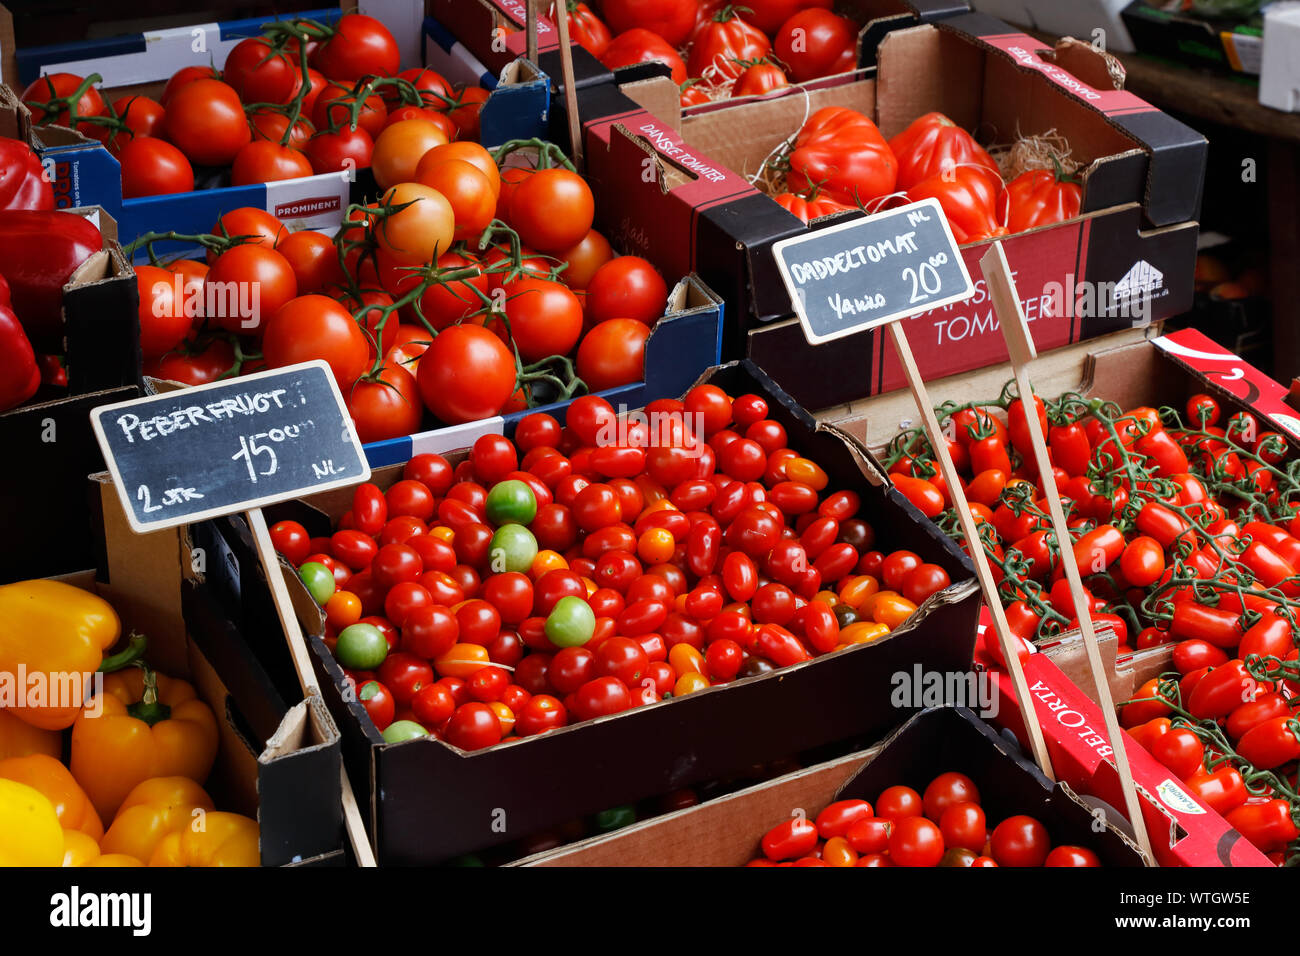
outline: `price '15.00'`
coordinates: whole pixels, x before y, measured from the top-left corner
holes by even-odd
[[[250,482],[256,483],[259,476],[269,476],[275,474],[278,467],[278,457],[272,445],[263,443],[264,439],[274,443],[279,443],[299,437],[300,427],[288,424],[282,428],[273,428],[268,431],[249,436],[240,436],[240,450],[231,456],[233,461],[244,460],[248,470]],[[255,463],[254,459],[260,455],[265,455],[269,461]],[[257,464],[266,465],[266,469],[259,472]]]

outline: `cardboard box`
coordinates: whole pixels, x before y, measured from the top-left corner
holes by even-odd
[[[1285,112],[1300,112],[1300,3],[1275,3],[1265,10],[1262,58],[1261,56],[1259,103]]]
[[[961,550],[920,517],[896,491],[873,484],[868,466],[854,444],[832,430],[815,428],[811,419],[754,366],[744,363],[713,369],[708,380],[736,394],[752,391],[769,397],[770,415],[787,428],[791,445],[822,463],[834,487],[855,489],[880,539],[914,551],[948,570],[955,583],[925,604],[912,621],[880,640],[790,668],[478,752],[465,753],[432,737],[386,745],[354,699],[347,700],[345,675],[320,637],[310,639],[324,696],[344,735],[344,758],[367,816],[380,864],[424,864],[514,840],[583,815],[708,780],[728,777],[756,763],[887,728],[901,715],[890,703],[892,674],[918,666],[933,672],[967,672],[971,660],[978,594]],[[350,504],[350,490],[267,509],[268,522],[292,516],[315,534],[325,533]],[[286,577],[306,631],[319,636],[324,626],[319,611],[288,567]],[[250,638],[263,656],[284,655],[283,642]],[[385,488],[401,476],[397,465],[377,470],[371,479]],[[246,608],[257,577],[243,572],[238,584]],[[267,670],[284,669],[268,660]]]
[[[1182,407],[1187,398],[1201,391],[1211,394],[1220,402],[1225,418],[1238,411],[1250,411],[1266,426],[1278,431],[1294,443],[1300,443],[1300,414],[1286,402],[1288,390],[1195,329],[1184,329],[1171,334],[1148,337],[1142,330],[1121,331],[1092,342],[1080,343],[1038,355],[1029,372],[1039,395],[1056,396],[1069,391],[1105,398],[1127,408],[1141,405]],[[917,418],[911,395],[889,394],[826,410],[816,417],[852,435],[872,452],[881,450],[898,431]],[[983,395],[996,396],[1012,375],[1009,364],[1005,363],[963,375],[926,383],[935,405],[951,400],[965,403]]]
[[[428,13],[478,61],[487,65],[488,70],[500,70],[509,60],[524,54],[526,47],[526,7],[523,0],[427,0]],[[874,62],[875,49],[882,37],[891,30],[936,20],[970,10],[966,0],[842,0],[836,6],[836,11],[861,25],[858,39],[859,67],[870,67]],[[558,77],[558,31],[547,13],[551,7],[541,6],[537,20],[539,63],[551,76]],[[576,83],[579,87],[609,80],[609,72],[574,40],[572,44]],[[639,68],[634,66],[613,71],[614,75]]]
[[[528,866],[740,866],[760,855],[759,841],[766,830],[799,813],[811,818],[836,799],[864,799],[872,803],[886,787],[902,784],[921,791],[937,774],[950,771],[963,772],[975,782],[990,824],[1017,813],[1032,815],[1045,825],[1054,845],[1075,844],[1095,850],[1104,866],[1142,866],[1141,854],[1126,834],[1115,825],[1113,811],[1107,812],[1099,828],[1094,811],[1099,803],[1078,795],[1068,784],[1051,782],[1013,745],[966,708],[948,707],[921,710],[875,748],[770,781],[715,801],[633,825],[623,829],[520,861]]]
[[[121,235],[128,243],[144,233],[174,231],[185,234],[206,233],[225,211],[244,206],[263,208],[294,228],[333,229],[340,221],[356,185],[345,176],[332,173],[270,183],[196,189],[192,192],[126,199],[122,197],[120,163],[97,141],[63,127],[39,127],[27,132],[53,177],[57,208],[100,204],[118,223]],[[104,40],[25,49],[18,55],[18,86],[0,93],[0,112],[9,112],[26,85],[45,73],[64,71],[87,75],[98,72],[105,80],[100,89],[106,100],[128,92],[157,97],[171,74],[185,65],[222,65],[230,49],[243,38],[258,35],[266,17],[220,23],[199,24]],[[341,13],[337,7],[303,13],[322,22],[336,20]],[[194,249],[174,243],[157,245],[159,252],[190,252]],[[140,262],[146,254],[142,249],[135,258]]]
[[[496,74],[489,70],[433,17],[423,19],[423,64],[438,72],[452,84],[463,83],[492,91],[480,110],[480,142],[489,149],[513,139],[547,138],[549,134],[550,80],[536,65],[522,57],[504,65]]]
[[[135,276],[116,240],[116,222],[98,207],[71,211],[97,221],[104,245],[73,274],[63,293],[63,337],[58,341],[35,343],[37,349],[63,355],[68,377],[67,389],[43,386],[29,403],[0,414],[0,445],[18,457],[23,465],[4,469],[0,477],[0,499],[7,503],[5,525],[26,547],[0,557],[0,582],[66,573],[93,565],[97,545],[90,529],[92,506],[83,477],[104,468],[103,456],[91,433],[89,411],[96,406],[139,396],[140,377],[138,294]]]
[[[122,621],[122,633],[140,632],[148,636],[147,661],[161,672],[190,681],[217,718],[220,739],[217,760],[205,787],[219,808],[258,818],[263,866],[345,864],[340,803],[340,760],[338,731],[318,696],[303,701],[300,694],[264,730],[253,730],[247,715],[263,703],[229,678],[232,672],[215,653],[252,658],[252,650],[235,631],[217,633],[212,626],[223,619],[218,615],[195,615],[186,605],[199,582],[206,555],[194,546],[183,527],[138,536],[131,531],[109,475],[100,473],[89,482],[98,510],[95,533],[103,548],[94,570],[62,577],[69,583],[97,592],[114,606]]]
[[[669,246],[696,258],[695,269],[735,304],[726,347],[742,349],[807,407],[818,408],[902,387],[906,382],[883,333],[862,333],[829,346],[809,347],[793,319],[790,298],[771,260],[771,243],[806,231],[807,227],[748,183],[764,161],[817,107],[847,105],[875,117],[886,137],[900,132],[918,115],[937,109],[996,141],[1056,129],[1086,166],[1082,217],[1003,240],[1042,349],[1181,313],[1191,302],[1200,196],[1206,156],[1205,138],[1117,87],[1122,76],[1115,60],[1072,40],[1041,56],[1039,42],[981,14],[966,14],[891,33],[880,43],[876,75],[803,93],[753,100],[682,117],[678,134],[673,118],[609,106],[588,128],[589,175],[627,206],[662,208],[644,242],[650,247]],[[910,318],[911,337],[926,379],[981,367],[1006,355],[981,281],[972,300]],[[970,273],[979,280],[978,261],[989,244],[976,242],[962,250]],[[663,168],[645,184],[641,173],[647,160]],[[1055,299],[1072,304],[1045,316],[1043,305]],[[624,98],[642,99],[643,86],[623,86]],[[812,229],[857,215],[848,213],[813,224]]]
[[[1077,643],[1066,652],[1032,654],[1023,669],[1057,778],[1099,796],[1116,808],[1124,805],[1112,751],[1106,737],[1104,717],[1097,704],[1056,665],[1055,655],[1078,671],[1084,651]],[[1165,866],[1230,867],[1271,865],[1267,859],[1218,815],[1186,790],[1176,778],[1125,733],[1125,747],[1144,819],[1158,864]],[[1006,703],[995,719],[1024,740],[1024,724],[1007,674],[997,671],[999,694]]]
[[[1047,397],[1069,392],[1104,398],[1127,408],[1140,405],[1181,407],[1190,395],[1206,391],[1219,401],[1226,417],[1238,411],[1250,411],[1266,425],[1300,442],[1300,418],[1286,402],[1287,390],[1195,330],[1189,329],[1147,340],[1140,331],[1123,332],[1040,355],[1030,370],[1037,392]],[[1044,642],[1041,653],[1033,653],[1024,668],[1054,764],[1060,777],[1119,806],[1123,805],[1100,710],[1084,690],[1093,686],[1077,639]],[[1133,743],[1126,741],[1146,820],[1161,864],[1208,866],[1267,865],[1267,861],[1218,816],[1195,800],[1164,768]],[[823,420],[850,433],[876,452],[916,416],[910,395],[884,395],[823,414]],[[1012,373],[1006,364],[926,384],[935,402],[972,400],[972,396],[996,395]],[[1167,648],[1121,658],[1110,683],[1116,701],[1129,698],[1142,679],[1167,668]],[[998,721],[1024,736],[1009,678],[1000,673],[1000,697],[1010,705],[999,714]],[[1114,664],[1117,649],[1113,639],[1102,644],[1104,655]],[[992,667],[981,646],[976,657],[981,666]]]
[[[1182,0],[1136,0],[1123,10],[1122,18],[1138,51],[1196,66],[1211,66],[1227,72],[1256,75],[1261,71],[1263,48],[1263,26],[1261,17],[1224,19],[1208,19],[1184,8]]]
[[[1121,14],[1131,0],[1074,0],[1065,4],[1059,0],[971,0],[971,6],[976,11],[1043,32],[1079,38],[1099,45],[1100,49],[1131,53],[1135,48]]]
[[[702,372],[718,363],[723,325],[723,303],[692,274],[677,283],[670,295],[667,315],[655,324],[645,344],[644,381],[598,392],[616,407],[639,408],[656,399],[674,397],[683,393]],[[520,419],[534,412],[545,412],[561,418],[569,400],[540,406],[536,408],[455,426],[446,426],[395,439],[371,443],[365,446],[367,457],[372,467],[406,461],[415,454],[426,452],[442,453],[467,446],[483,434],[512,434]]]

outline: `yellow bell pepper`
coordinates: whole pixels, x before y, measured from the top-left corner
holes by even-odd
[[[112,819],[127,794],[138,784],[153,777],[184,776],[201,783],[207,779],[219,745],[216,719],[206,704],[196,698],[194,688],[183,680],[167,678],[142,665],[105,676],[103,691],[88,703],[73,725],[70,766],[74,777],[86,792],[103,820]]]
[[[55,808],[61,826],[66,830],[79,830],[97,843],[104,834],[103,825],[89,799],[67,768],[58,759],[42,754],[0,760],[0,778],[9,779],[32,786],[46,796]]]
[[[141,861],[149,860],[158,844],[170,833],[191,826],[198,817],[208,815],[215,810],[215,804],[199,784],[186,777],[173,776],[155,778],[139,783],[127,796],[101,842],[103,854],[123,854]]]
[[[102,854],[84,865],[88,867],[112,868],[117,867],[145,867],[141,861],[133,857],[122,854]]]
[[[83,831],[64,829],[64,853],[62,867],[81,867],[90,865],[101,856],[100,846]]]
[[[60,826],[54,807],[46,797],[34,788],[13,780],[0,780],[0,866],[55,867],[60,865],[64,856],[64,832]]]
[[[193,826],[168,834],[158,845],[149,861],[151,867],[171,866],[190,867],[254,867],[260,865],[258,822],[242,815],[219,811],[207,814]]]
[[[30,754],[41,753],[57,758],[62,754],[62,740],[60,732],[55,730],[47,730],[33,726],[20,719],[11,710],[0,708],[0,759],[26,756]]]
[[[119,639],[121,621],[109,603],[89,591],[56,581],[41,579],[0,586],[0,682],[8,682],[15,701],[5,700],[5,688],[0,685],[0,702],[11,709],[12,714],[34,726],[46,729],[61,729],[70,726],[78,715],[91,676],[101,665],[104,653]]]

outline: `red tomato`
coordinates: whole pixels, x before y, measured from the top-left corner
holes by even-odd
[[[158,358],[179,345],[191,328],[192,317],[186,313],[184,298],[176,295],[176,287],[183,282],[178,275],[155,266],[142,265],[135,268],[139,299],[140,344],[142,353],[146,359]]]
[[[621,318],[600,322],[583,338],[577,354],[577,373],[592,391],[600,391],[641,381],[644,374],[644,357],[645,343],[650,333],[649,327],[637,320]]]
[[[262,37],[253,37],[241,41],[232,48],[223,67],[223,78],[237,93],[245,103],[283,103],[288,101],[300,79],[298,62],[285,50],[276,50]]]
[[[1053,848],[1046,858],[1043,865],[1047,867],[1098,867],[1102,864],[1094,852],[1084,847],[1069,845],[1063,845]]]
[[[763,95],[789,86],[789,80],[782,66],[768,60],[760,60],[743,69],[732,89],[732,97]],[[815,218],[821,215],[827,215],[828,211],[819,211],[803,219]],[[782,201],[782,196],[775,198],[797,215],[796,210]],[[806,208],[818,200],[807,200],[805,204]],[[785,196],[798,199],[787,193]]]
[[[621,712],[631,706],[631,698],[628,688],[623,682],[612,676],[603,676],[591,680],[584,684],[574,693],[572,710],[579,721]]]
[[[954,170],[959,164],[976,163],[997,172],[997,165],[985,150],[969,134],[941,113],[931,112],[918,118],[902,132],[891,138],[888,143],[899,160],[898,189],[908,189],[935,175]]]
[[[357,698],[374,724],[376,729],[381,732],[393,722],[396,710],[396,703],[393,696],[383,684],[375,680],[367,680],[356,689]]]
[[[674,47],[657,34],[649,30],[638,28],[631,28],[615,36],[599,59],[603,65],[612,70],[620,67],[655,61],[663,63],[669,68],[672,81],[680,86],[687,78],[686,66]]]
[[[231,171],[231,185],[238,186],[300,178],[313,175],[314,171],[311,161],[305,153],[291,145],[285,146],[263,139],[257,139],[242,147],[234,158]]]
[[[175,90],[167,102],[163,126],[168,140],[180,149],[193,164],[204,166],[225,166],[231,164],[241,149],[251,141],[251,133],[237,92],[226,83],[212,79],[196,79]]]
[[[936,867],[944,854],[944,840],[939,827],[929,820],[922,817],[911,816],[895,820],[893,830],[889,839],[889,855],[895,865],[909,867]]]
[[[841,107],[825,107],[812,114],[799,131],[789,161],[788,187],[792,192],[801,193],[817,188],[832,199],[854,206],[894,192],[896,187],[898,163],[883,136],[870,118],[854,110]],[[818,15],[835,16],[820,10],[810,10],[796,16]]]
[[[1049,170],[1030,170],[1022,173],[1006,185],[999,198],[1000,218],[1012,234],[1074,218],[1079,215],[1082,199],[1082,188],[1077,181],[1066,178],[1063,173]]]
[[[333,35],[316,49],[311,58],[312,65],[330,79],[351,82],[370,74],[381,76],[393,76],[399,71],[400,52],[395,40],[383,23],[371,17],[359,14],[346,14],[335,24]]]
[[[1001,822],[994,830],[990,840],[993,858],[1002,866],[1042,866],[1050,850],[1050,840],[1046,828],[1034,818],[1024,815],[1015,815]]]
[[[541,252],[559,254],[579,243],[591,230],[594,213],[594,199],[590,188],[582,177],[566,168],[550,168],[534,173],[515,189],[509,203],[511,221],[524,243]]]
[[[433,341],[419,363],[417,382],[426,406],[442,421],[448,424],[458,424],[489,417],[497,413],[514,392],[516,383],[514,357],[497,336],[480,326],[460,325],[443,330]]]
[[[664,313],[667,304],[668,290],[663,278],[649,262],[637,256],[619,256],[609,260],[597,269],[587,286],[586,312],[589,322],[598,323],[608,319],[620,318],[633,319],[652,326]]]
[[[690,36],[695,26],[698,9],[698,0],[605,0],[601,8],[610,29],[615,35],[637,28],[657,34],[665,43],[674,47],[683,45]]]
[[[764,834],[760,842],[760,847],[768,859],[776,861],[792,859],[806,855],[815,848],[818,838],[818,830],[815,824],[803,817],[796,817],[775,826]]]
[[[708,75],[719,80],[735,80],[745,69],[745,62],[763,59],[771,50],[771,45],[766,35],[759,29],[742,19],[733,7],[728,6],[719,11],[695,32],[687,65],[689,75],[696,76]]]
[[[1002,189],[1002,180],[998,171],[979,164],[960,165],[951,171],[932,176],[909,188],[906,193],[910,202],[917,202],[930,198],[937,199],[945,213],[958,243],[963,244],[985,240],[1007,234],[1007,229],[998,216],[997,201]]]
[[[57,72],[44,75],[33,81],[23,92],[21,98],[31,111],[31,121],[33,125],[55,125],[67,127],[73,122],[70,110],[64,109],[50,116],[37,103],[47,103],[55,99],[70,97],[85,82],[83,77],[71,73]],[[104,101],[96,88],[90,84],[74,105],[77,118],[101,116],[106,113]],[[102,140],[106,140],[110,132],[107,127],[92,123],[76,122],[75,127],[76,131],[86,136]]]
[[[859,28],[855,22],[824,9],[813,7],[794,14],[782,24],[775,37],[774,50],[778,58],[789,67],[792,80],[799,82],[850,71],[857,67],[857,40]]]
[[[128,141],[119,148],[117,154],[121,167],[123,199],[193,191],[194,177],[189,161],[183,153],[171,144],[155,137],[138,137]]]
[[[906,817],[922,816],[923,802],[921,795],[909,787],[898,785],[885,789],[877,799],[875,805],[876,816],[882,819],[896,821]]]
[[[487,704],[475,701],[459,706],[448,722],[444,734],[447,742],[464,750],[474,751],[499,743],[502,737],[502,728],[496,712]]]
[[[345,395],[367,366],[369,347],[364,335],[352,316],[334,300],[318,295],[306,295],[293,299],[278,310],[268,323],[263,336],[263,350],[268,368],[277,368],[317,359],[326,361]]]
[[[947,808],[955,804],[964,803],[980,804],[980,794],[973,781],[965,775],[957,772],[947,772],[935,777],[927,787],[923,797],[923,811],[925,816],[933,821],[938,822]]]
[[[565,2],[562,9],[567,20],[570,37],[597,58],[601,56],[611,40],[610,28],[583,2]],[[548,14],[554,23],[556,16],[556,9],[559,4],[553,3]]]

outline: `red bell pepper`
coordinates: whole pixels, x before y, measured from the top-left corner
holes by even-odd
[[[26,143],[16,139],[0,138],[0,210],[52,210],[54,205],[52,184],[48,179],[40,159]]]
[[[102,247],[102,237],[98,228],[85,217],[61,211],[3,210],[0,214],[0,263],[10,284],[13,308],[30,336],[37,340],[57,340],[61,327],[62,289],[74,271]]]
[[[41,384],[41,372],[32,346],[22,326],[13,310],[7,306],[0,306],[0,412],[16,407],[32,397]]]

